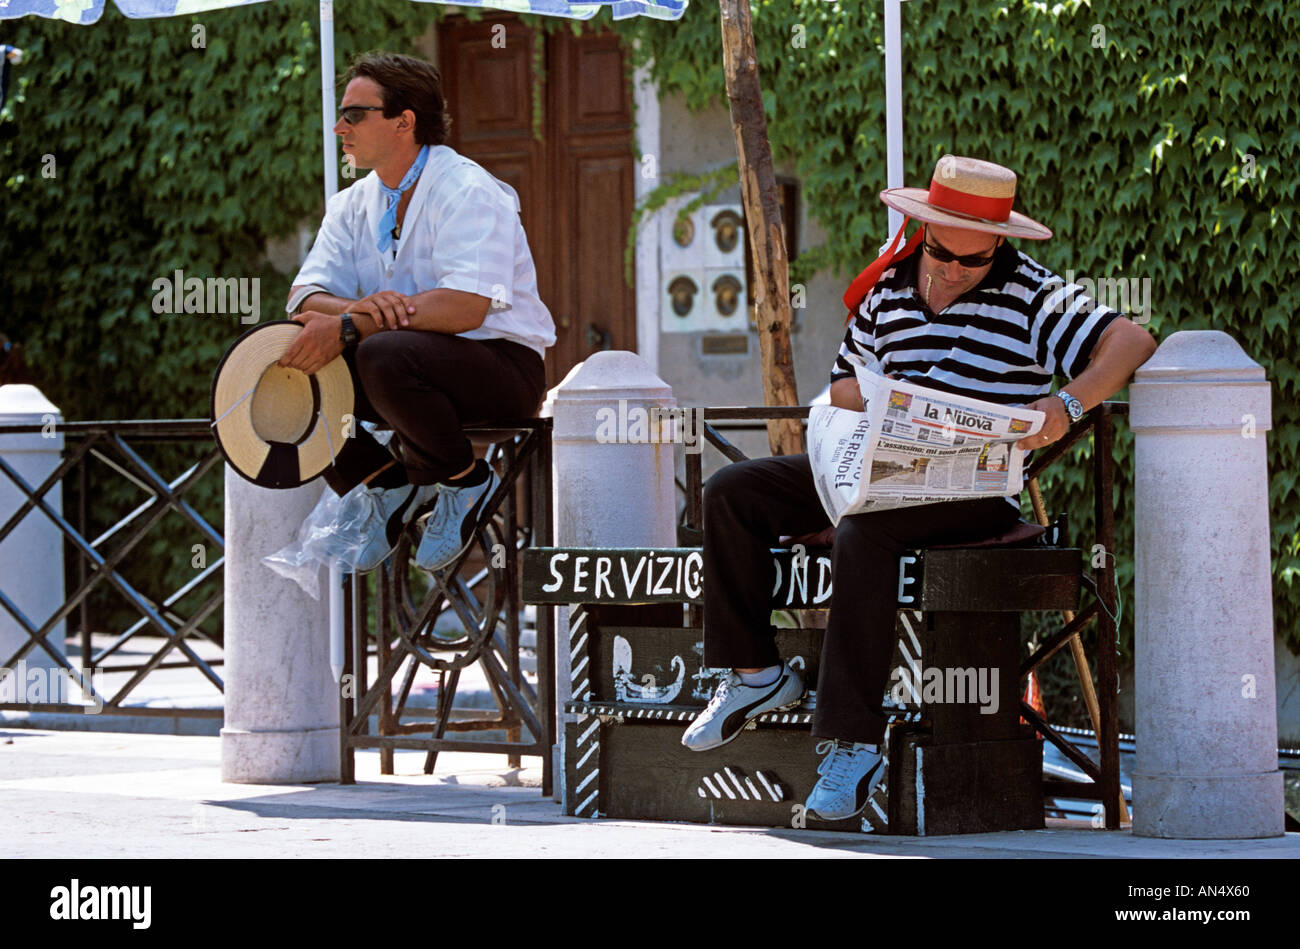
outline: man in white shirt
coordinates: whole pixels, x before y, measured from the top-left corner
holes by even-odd
[[[552,316],[538,297],[535,268],[519,218],[518,195],[483,168],[443,144],[449,125],[437,70],[431,64],[407,56],[376,54],[359,57],[350,70],[335,131],[352,163],[373,172],[332,198],[312,249],[298,274],[286,308],[304,328],[279,363],[312,374],[341,354],[352,372],[357,394],[356,417],[394,429],[392,454],[358,425],[324,476],[340,496],[364,483],[343,517],[364,522],[357,571],[374,569],[393,551],[403,527],[435,500],[415,557],[418,566],[433,570],[454,560],[472,539],[473,525],[499,482],[494,471],[475,456],[462,428],[467,423],[497,423],[535,415],[545,390],[544,351],[556,341]]]

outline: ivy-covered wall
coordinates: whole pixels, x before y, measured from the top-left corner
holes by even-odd
[[[1300,395],[1300,349],[1287,324],[1300,296],[1291,277],[1300,261],[1295,167],[1300,154],[1300,9],[1278,0],[1241,4],[1195,0],[1038,3],[1025,0],[956,0],[939,4],[903,4],[905,181],[924,187],[941,153],[990,158],[1019,172],[1017,206],[1054,228],[1054,239],[1019,243],[1023,250],[1061,274],[1150,280],[1149,328],[1159,339],[1181,329],[1220,329],[1236,338],[1273,381],[1273,430],[1268,433],[1276,628],[1294,649],[1300,646],[1300,497],[1296,490],[1300,429],[1291,410]],[[888,220],[876,194],[886,185],[883,24],[879,4],[796,0],[752,0],[755,38],[774,154],[797,168],[808,212],[829,236],[821,248],[804,248],[792,271],[792,282],[828,267],[845,283],[874,257]],[[680,24],[631,21],[616,28],[639,39],[639,61],[650,61],[661,92],[683,94],[693,110],[726,105],[717,6],[693,4]],[[1123,473],[1117,485],[1118,575],[1124,600],[1122,649],[1129,653],[1132,641],[1132,436],[1122,422],[1116,451]],[[1043,478],[1052,508],[1070,512],[1076,543],[1091,545],[1090,445],[1074,451],[1074,464]],[[804,314],[804,318],[843,322],[842,311]]]

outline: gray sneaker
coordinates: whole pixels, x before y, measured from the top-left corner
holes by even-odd
[[[361,535],[353,569],[360,574],[375,570],[395,549],[403,529],[428,502],[437,496],[437,485],[408,485],[397,488],[380,488],[362,487],[348,498],[348,504],[340,514],[340,518],[354,524]]]
[[[456,559],[470,544],[483,509],[500,483],[499,475],[489,466],[489,476],[482,484],[458,489],[447,485],[439,485],[437,505],[425,522],[415,557],[415,566],[427,570],[440,569]]]
[[[840,820],[855,816],[865,809],[873,792],[884,776],[884,758],[879,750],[872,750],[865,744],[826,739],[816,746],[817,753],[826,755],[818,768],[820,778],[806,801],[805,808],[810,816],[825,821]]]
[[[769,685],[757,687],[745,686],[736,672],[730,672],[719,685],[705,709],[699,713],[683,735],[681,744],[694,751],[706,751],[721,747],[738,736],[748,722],[766,712],[788,709],[798,705],[804,693],[803,679],[789,664],[783,661],[777,680]]]

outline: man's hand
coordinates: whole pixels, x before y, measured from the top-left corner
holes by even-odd
[[[318,372],[343,352],[344,347],[340,337],[342,317],[313,311],[308,311],[293,316],[292,320],[305,326],[277,364],[283,367],[296,368],[308,374]]]
[[[858,412],[863,412],[863,402],[859,387],[855,378],[843,378],[831,384],[830,391],[830,404],[835,407]]]
[[[847,409],[861,413],[865,409],[859,385],[856,378],[843,378],[831,384],[830,391],[830,404],[835,407]],[[881,374],[887,379],[897,381],[897,377],[890,374]]]
[[[1055,394],[1035,401],[1024,408],[1045,413],[1043,428],[1036,434],[1022,439],[1016,443],[1016,447],[1025,450],[1041,449],[1060,439],[1069,430],[1070,420],[1063,401]]]
[[[409,317],[417,312],[415,305],[406,295],[390,290],[381,290],[359,300],[350,307],[351,312],[365,314],[371,318],[379,330],[403,328],[409,326]]]

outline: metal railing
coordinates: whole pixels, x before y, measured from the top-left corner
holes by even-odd
[[[224,544],[222,536],[184,498],[222,458],[213,441],[207,419],[103,421],[0,426],[0,436],[38,433],[64,436],[65,445],[59,465],[37,486],[31,485],[1,456],[0,470],[26,499],[0,527],[1,545],[27,516],[38,512],[55,525],[65,541],[64,551],[76,554],[74,588],[48,618],[38,622],[24,614],[0,577],[0,604],[28,637],[14,653],[0,657],[0,667],[10,670],[37,648],[54,661],[54,671],[66,676],[102,714],[222,718],[220,703],[208,708],[125,704],[146,677],[157,669],[193,668],[221,695],[224,683],[213,667],[222,665],[221,657],[200,658],[191,641],[201,636],[219,649],[223,642],[200,626],[222,603],[221,584],[186,617],[179,612],[179,602],[207,580],[222,573]],[[153,598],[124,578],[121,568],[150,532],[171,511],[183,517],[217,553],[194,576],[168,595]],[[105,531],[89,538],[89,462],[93,459],[103,463],[116,477],[136,486],[150,496]],[[91,640],[97,624],[91,610],[90,594],[106,587],[115,590],[140,617],[135,622],[112,635],[111,642],[96,651]],[[153,469],[133,446],[158,442],[199,443],[207,448],[196,462],[170,481]],[[56,627],[75,613],[80,656],[77,668],[48,638]],[[85,713],[88,706],[65,702],[6,702],[0,710]],[[55,487],[76,485],[76,527],[46,498]],[[130,673],[129,678],[108,697],[99,693],[95,680],[100,674]],[[143,661],[126,656],[127,643],[138,649],[148,639]],[[164,662],[174,651],[182,656],[181,660]]]

